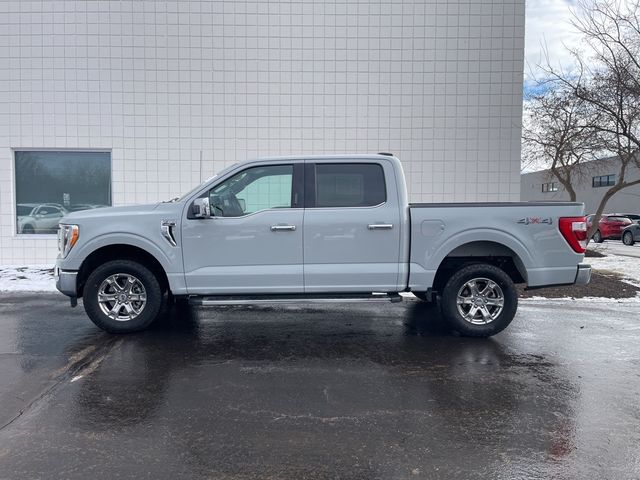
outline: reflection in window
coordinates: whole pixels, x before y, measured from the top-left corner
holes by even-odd
[[[210,191],[210,201],[213,215],[227,217],[234,217],[241,216],[272,208],[291,208],[293,165],[274,165],[270,166],[248,168],[221,183]]]
[[[51,151],[15,151],[15,174],[17,230],[18,234],[51,234],[56,232],[60,219],[69,212],[102,207],[111,205],[111,156],[109,152]]]

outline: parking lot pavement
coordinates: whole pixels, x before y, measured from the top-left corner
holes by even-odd
[[[342,307],[228,307],[209,310],[178,308],[149,332],[115,337],[99,331],[87,320],[82,309],[69,309],[63,296],[9,294],[0,299],[0,445],[0,478],[275,478],[279,479],[530,478],[637,478],[640,474],[640,355],[638,344],[640,303],[572,302],[564,300],[523,303],[511,328],[492,339],[468,339],[454,336],[441,327],[435,308],[409,299],[400,305],[378,304]]]

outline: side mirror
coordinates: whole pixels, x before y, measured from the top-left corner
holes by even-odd
[[[208,195],[207,197],[199,198],[195,199],[191,207],[192,213],[194,217],[203,219],[211,217],[211,210],[210,203]]]

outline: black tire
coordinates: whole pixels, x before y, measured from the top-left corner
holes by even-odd
[[[604,240],[599,229],[598,231],[597,229],[592,238],[595,243],[602,243]]]
[[[631,246],[635,243],[632,232],[628,231],[626,232],[624,232],[622,239],[622,240],[625,245]]]
[[[518,297],[515,286],[511,278],[501,269],[492,265],[484,264],[472,264],[459,270],[449,278],[443,289],[441,300],[441,308],[444,318],[448,325],[464,336],[481,337],[489,337],[502,331],[510,324],[514,317],[517,309]],[[484,305],[484,311],[497,316],[485,323],[472,323],[473,321],[485,322],[481,319],[475,320],[467,320],[458,308],[458,294],[468,292],[468,283],[475,279],[479,280],[477,284],[489,288],[490,284],[484,280],[489,280],[500,288],[483,296],[477,301],[490,300],[500,297],[496,294],[501,290],[503,303],[501,311],[498,306]],[[484,317],[483,313],[476,308],[473,314]],[[469,310],[465,313],[470,314],[475,305],[469,304]],[[462,310],[466,309],[467,304],[461,306]]]
[[[419,299],[424,302],[431,302],[431,297],[426,294],[428,293],[424,292],[419,292],[413,291],[412,294]]]
[[[165,296],[157,277],[146,267],[134,261],[126,260],[113,260],[105,263],[95,269],[89,276],[84,287],[83,300],[85,311],[94,324],[106,331],[112,333],[128,333],[142,330],[150,326],[158,317],[163,307]],[[104,281],[114,275],[120,274],[129,276],[138,280],[143,287],[146,296],[146,300],[136,317],[129,320],[118,320],[107,315],[101,308],[98,299],[98,293]]]
[[[23,227],[22,232],[24,234],[35,234],[35,231],[32,225],[28,224]]]

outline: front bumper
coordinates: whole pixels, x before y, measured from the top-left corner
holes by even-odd
[[[57,264],[54,269],[54,276],[56,284],[56,288],[62,293],[70,297],[77,297],[77,279],[78,271],[68,271],[62,270]]]
[[[591,266],[587,264],[579,264],[577,270],[576,278],[574,283],[577,285],[585,285],[589,283],[591,278]]]

